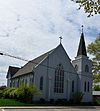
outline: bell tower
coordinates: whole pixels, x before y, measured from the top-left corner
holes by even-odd
[[[78,84],[77,88],[78,86],[78,91],[82,92],[84,94],[83,98],[83,102],[91,102],[92,100],[92,63],[89,59],[89,57],[87,55],[85,43],[83,29],[83,25],[82,27],[82,31],[81,35],[78,49],[77,54],[78,55],[74,58],[76,59],[72,61],[72,63],[75,69],[78,74],[79,78],[78,79]]]

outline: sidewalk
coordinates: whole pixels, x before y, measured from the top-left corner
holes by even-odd
[[[21,106],[17,107],[0,107],[0,109],[96,109],[100,109],[100,106],[35,106],[29,107],[31,106],[27,107],[28,106],[24,107],[26,106],[22,107],[23,106],[19,107]],[[1,111],[2,110],[0,110],[0,111]]]

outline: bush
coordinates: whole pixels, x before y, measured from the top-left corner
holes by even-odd
[[[32,85],[28,86],[26,85],[22,85],[17,88],[7,88],[4,90],[3,97],[7,99],[14,99],[18,100],[22,102],[28,102],[26,103],[31,102],[32,102],[33,95],[37,95],[40,94],[37,88],[35,87],[37,86]]]
[[[30,85],[31,86],[24,85],[23,85],[19,86],[19,87],[16,92],[17,92],[17,99],[22,102],[32,102],[33,95],[38,95],[39,93],[38,88],[37,90],[36,86]]]
[[[50,103],[54,103],[54,99],[50,99]]]
[[[7,88],[4,90],[3,97],[9,99],[10,99],[14,98],[12,94],[14,93],[12,92],[16,89],[14,88]]]
[[[45,103],[45,99],[44,98],[40,98],[40,103]]]
[[[78,91],[72,94],[72,102],[76,103],[80,103],[82,101],[83,97],[84,94],[82,92],[78,92]]]
[[[0,90],[0,98],[4,97],[3,96],[3,92],[4,91]]]
[[[3,98],[3,94],[6,87],[7,86],[1,86],[0,89],[0,98]]]
[[[100,100],[96,100],[95,103],[95,104],[100,106]]]

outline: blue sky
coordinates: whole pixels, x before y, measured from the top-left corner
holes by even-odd
[[[63,37],[62,43],[68,54],[71,59],[73,59],[76,55],[77,50],[81,32],[81,25],[84,25],[84,32],[86,44],[87,45],[95,40],[97,36],[100,32],[100,15],[96,15],[92,17],[88,18],[87,19],[87,14],[84,13],[83,9],[79,10],[76,9],[78,9],[78,5],[74,3],[70,0],[0,0],[0,51],[11,54],[12,55],[21,57],[29,60],[33,59],[41,54],[56,47],[59,43],[59,36]],[[4,56],[0,56],[0,85],[5,84],[6,84],[6,78],[5,78],[9,65],[14,66],[18,66],[20,67],[25,64],[25,62],[8,57]]]

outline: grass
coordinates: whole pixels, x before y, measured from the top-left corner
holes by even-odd
[[[26,104],[21,102],[15,101],[17,100],[9,99],[0,99],[0,106],[25,106]]]
[[[30,104],[26,103],[24,103],[11,99],[0,99],[0,106],[76,106],[80,104],[77,104],[67,103],[63,104],[65,103],[56,103],[42,102],[35,102]],[[90,105],[88,106],[100,105],[100,100],[99,100],[94,103],[96,104],[91,104],[87,103],[89,104],[85,103],[83,103],[79,105],[81,106],[86,106]]]

